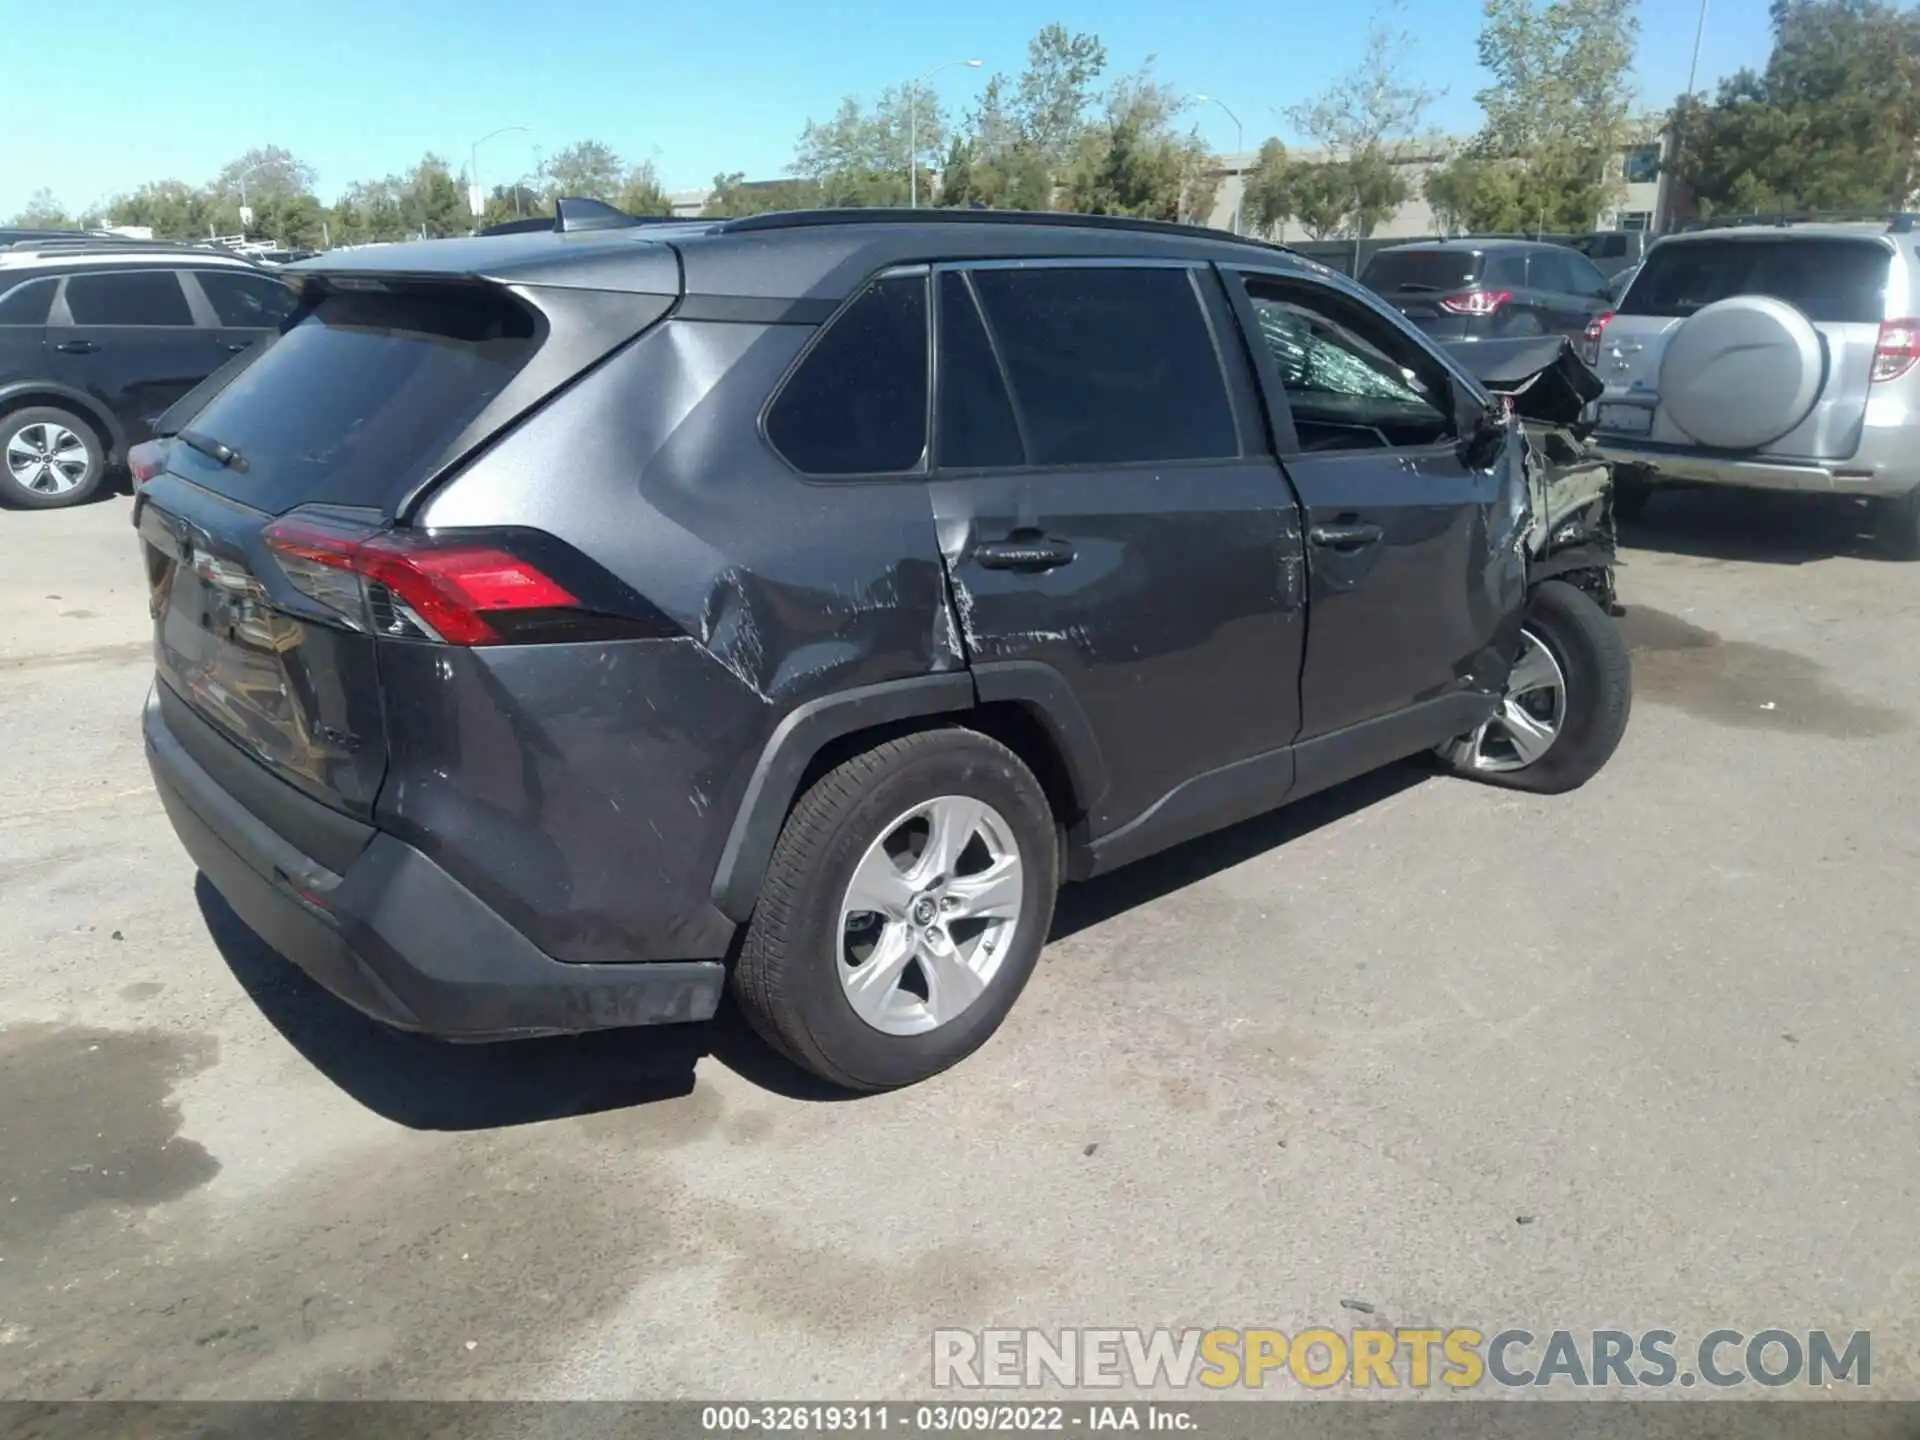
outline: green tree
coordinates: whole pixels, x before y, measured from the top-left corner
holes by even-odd
[[[1723,81],[1712,104],[1684,97],[1675,111],[1673,156],[1668,166],[1690,189],[1703,210],[1737,212],[1866,207],[1905,208],[1920,181],[1920,15],[1879,0],[1776,0],[1771,9],[1773,46],[1765,71],[1743,70]]]
[[[76,228],[77,222],[67,214],[50,189],[43,187],[34,192],[26,206],[14,215],[9,224],[25,228]]]
[[[404,198],[403,211],[409,233],[438,238],[468,233],[473,224],[464,185],[443,157],[429,153],[419,161],[403,183]]]
[[[157,238],[186,240],[206,238],[213,228],[211,221],[212,205],[206,192],[176,179],[146,183],[135,190],[111,197],[98,206],[107,224],[150,227]]]
[[[1294,167],[1283,142],[1276,137],[1262,143],[1254,165],[1244,179],[1243,212],[1254,233],[1271,236],[1280,231],[1295,212],[1292,171]]]
[[[1373,18],[1360,62],[1317,96],[1287,110],[1292,122],[1323,150],[1322,160],[1288,167],[1286,182],[1293,193],[1276,192],[1269,201],[1292,213],[1316,239],[1344,231],[1364,238],[1395,213],[1411,191],[1399,162],[1438,92],[1400,78],[1401,63],[1414,38],[1395,27],[1391,9]]]
[[[1014,86],[1009,112],[1018,143],[1034,152],[1050,169],[1057,170],[1076,158],[1091,123],[1089,117],[1097,98],[1096,86],[1107,65],[1107,48],[1096,34],[1070,32],[1056,22],[1044,27],[1029,41],[1026,68]]]
[[[671,213],[671,201],[660,181],[657,170],[651,160],[640,162],[628,168],[622,179],[614,200],[616,206],[630,214],[645,216],[663,216]]]
[[[1078,212],[1174,220],[1204,218],[1210,210],[1218,182],[1210,153],[1195,131],[1179,132],[1175,123],[1188,104],[1153,76],[1149,65],[1115,83],[1106,95],[1106,118],[1083,135],[1076,156],[1065,177],[1064,188],[1069,205]]]
[[[1589,230],[1622,189],[1617,154],[1631,136],[1631,63],[1638,32],[1637,0],[1486,0],[1477,56],[1493,82],[1475,94],[1486,120],[1468,149],[1428,176],[1425,188],[1429,202],[1469,230]]]
[[[906,205],[910,196],[909,159],[920,169],[920,193],[932,194],[929,162],[943,151],[947,127],[938,98],[922,91],[909,117],[909,91],[903,86],[884,90],[870,109],[854,97],[845,97],[831,119],[821,122],[809,121],[800,138],[793,170],[819,188],[821,203],[832,206]]]
[[[767,212],[815,208],[820,207],[819,188],[811,182],[793,179],[748,183],[741,172],[716,175],[712,192],[701,214],[709,218],[736,218]]]
[[[626,164],[610,146],[595,140],[584,140],[561,149],[548,158],[543,167],[548,196],[589,198],[611,203],[618,199],[626,183],[628,172]]]

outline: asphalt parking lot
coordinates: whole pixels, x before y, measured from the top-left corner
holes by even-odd
[[[1336,1326],[1362,1313],[1381,1326],[1871,1329],[1874,1394],[1915,1395],[1920,1293],[1916,920],[1920,920],[1920,568],[1875,560],[1839,514],[1707,495],[1663,500],[1631,534],[1620,582],[1638,673],[1633,725],[1609,769],[1580,793],[1541,800],[1398,768],[1064,895],[1056,940],[1003,1032],[959,1070],[904,1093],[847,1101],[824,1097],[732,1025],[453,1050],[383,1031],[327,999],[252,938],[196,878],[151,793],[136,725],[149,674],[143,586],[124,496],[69,512],[0,514],[0,1392],[35,1397],[515,1396],[876,1398],[927,1394],[933,1326]]]

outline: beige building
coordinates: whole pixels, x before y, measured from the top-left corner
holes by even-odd
[[[1661,229],[1668,219],[1667,187],[1659,168],[1663,144],[1658,140],[1624,150],[1615,159],[1623,189],[1614,206],[1597,217],[1594,229]],[[1443,138],[1407,150],[1398,162],[1408,180],[1409,198],[1395,214],[1373,232],[1373,239],[1411,238],[1445,233],[1445,229],[1422,196],[1424,177],[1447,160],[1465,142]],[[1258,160],[1257,153],[1224,156],[1217,172],[1221,179],[1208,223],[1221,229],[1232,229],[1246,176]],[[1312,239],[1296,222],[1290,221],[1272,238],[1286,243]],[[1306,164],[1322,157],[1315,151],[1293,151],[1291,157]]]

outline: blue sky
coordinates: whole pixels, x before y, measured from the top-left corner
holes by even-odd
[[[1251,3],[1247,0],[981,0],[925,7],[880,0],[700,0],[638,5],[606,0],[307,0],[293,5],[215,0],[72,0],[56,5],[10,0],[6,48],[16,56],[81,55],[81,65],[11,65],[0,93],[0,217],[13,214],[43,185],[73,210],[152,177],[205,182],[223,162],[257,144],[283,144],[318,170],[323,199],[353,180],[401,170],[430,148],[464,166],[470,141],[503,124],[527,124],[532,134],[499,136],[481,150],[481,178],[492,184],[531,167],[536,145],[549,151],[581,138],[602,138],[630,159],[653,158],[669,188],[702,186],[723,168],[765,177],[784,171],[804,121],[827,114],[844,93],[868,95],[950,58],[981,57],[984,70],[947,70],[933,84],[952,112],[962,111],[994,68],[1018,72],[1029,36],[1050,20],[1103,36],[1115,71],[1155,57],[1158,73],[1185,91],[1219,95],[1240,115],[1249,148],[1270,133],[1290,138],[1281,109],[1315,93],[1358,58],[1371,11],[1366,3]],[[1425,83],[1448,88],[1430,118],[1443,129],[1466,131],[1476,126],[1478,0],[1403,0],[1404,25],[1420,39],[1407,67]],[[1698,8],[1691,0],[1645,0],[1637,73],[1643,103],[1663,104],[1684,88]],[[1768,53],[1766,0],[1712,0],[1700,62],[1701,86]],[[1233,126],[1216,107],[1194,117],[1217,149],[1233,147]]]

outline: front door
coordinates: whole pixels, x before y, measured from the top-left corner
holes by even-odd
[[[170,269],[115,268],[70,274],[51,315],[46,336],[52,377],[89,394],[118,418],[130,444],[149,437],[154,419],[218,365],[206,332],[197,326],[176,272]]]
[[[1358,298],[1313,278],[1238,271],[1246,322],[1262,339],[1263,377],[1273,397],[1282,461],[1303,506],[1310,576],[1308,640],[1301,689],[1303,743],[1347,733],[1370,737],[1342,750],[1342,769],[1350,774],[1443,738],[1505,666],[1498,653],[1510,644],[1524,589],[1524,559],[1517,548],[1525,522],[1525,484],[1508,459],[1481,470],[1469,465],[1461,432],[1484,407],[1425,345]]]
[[[1258,430],[1258,397],[1240,350],[1222,345],[1234,322],[1216,275],[1184,264],[1053,262],[946,269],[938,274],[938,390],[933,504],[963,640],[986,697],[998,666],[1041,666],[1069,688],[1088,721],[1108,781],[1086,817],[1094,838],[1142,821],[1157,847],[1220,822],[1279,802],[1290,780],[1303,637],[1300,542],[1294,501]],[[1182,785],[1252,760],[1235,787],[1216,781],[1171,800]]]

